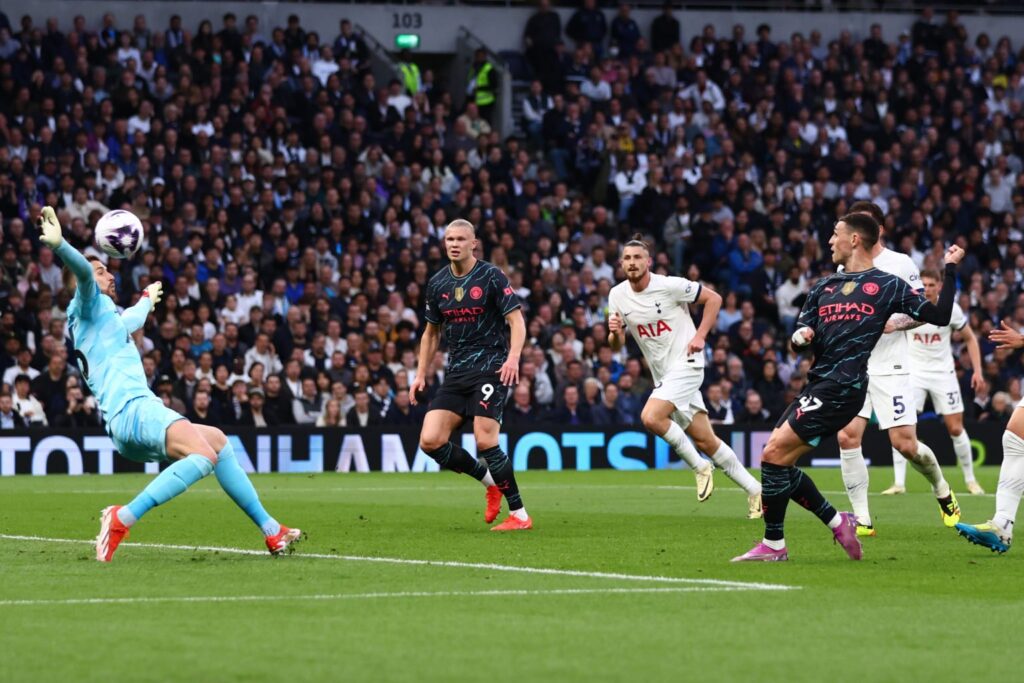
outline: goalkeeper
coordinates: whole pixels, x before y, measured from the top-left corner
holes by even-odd
[[[185,492],[193,484],[213,472],[227,494],[262,529],[269,552],[277,555],[298,539],[302,532],[281,525],[266,512],[224,433],[217,428],[194,424],[168,408],[148,389],[141,359],[130,335],[142,326],[161,296],[161,282],[156,282],[147,287],[139,302],[119,315],[113,300],[116,281],[99,259],[86,258],[66,242],[53,208],[43,207],[39,221],[42,242],[52,248],[74,275],[77,290],[67,310],[75,358],[104,415],[107,431],[122,456],[135,461],[172,461],[131,503],[106,507],[101,514],[101,529],[96,541],[96,560],[108,562],[133,525],[151,509]]]

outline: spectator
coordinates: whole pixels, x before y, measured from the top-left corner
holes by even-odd
[[[632,424],[630,416],[620,409],[618,402],[619,396],[618,386],[614,382],[610,382],[604,386],[604,391],[600,401],[591,411],[591,418],[594,424],[600,426],[626,426]]]
[[[62,428],[95,428],[101,425],[99,413],[94,396],[84,396],[82,388],[78,384],[76,378],[70,378],[66,392],[66,398],[68,406],[65,412],[56,417],[52,426]]]
[[[712,424],[732,425],[735,421],[731,401],[723,393],[722,386],[716,382],[708,387],[706,395],[706,400],[709,418]]]
[[[680,43],[680,23],[673,15],[673,3],[665,2],[662,7],[662,12],[653,19],[651,27],[651,47],[653,52],[657,54],[672,50],[672,48]]]
[[[332,398],[325,402],[324,409],[318,416],[315,423],[317,427],[346,427],[345,415],[341,412],[340,403],[337,399]]]
[[[200,388],[195,391],[192,401],[192,408],[187,415],[188,419],[195,424],[214,426],[218,426],[221,421],[212,402],[210,392],[204,388]]]
[[[624,60],[628,60],[636,52],[638,43],[642,38],[639,27],[634,19],[630,16],[631,8],[627,2],[620,2],[616,17],[611,21],[610,33],[612,54]]]
[[[295,423],[292,401],[283,391],[281,378],[277,375],[271,375],[266,379],[264,397],[263,412],[268,426],[290,425]]]
[[[271,425],[264,411],[265,403],[265,393],[261,388],[255,387],[248,388],[249,410],[252,420],[252,426],[259,428],[265,428]]]
[[[349,411],[346,417],[346,423],[348,427],[363,427],[380,425],[381,421],[379,414],[372,410],[371,401],[366,388],[360,387],[354,393],[355,404]]]
[[[26,373],[15,376],[14,387],[15,392],[12,397],[15,410],[25,419],[30,427],[44,427],[48,425],[48,418],[42,404],[30,391],[31,379]]]
[[[742,425],[763,423],[771,421],[772,416],[769,410],[765,408],[761,396],[753,389],[747,391],[742,410],[736,420],[736,424]]]
[[[608,31],[606,19],[602,11],[596,8],[596,0],[583,0],[582,7],[574,12],[566,26],[566,34],[576,42],[578,47],[587,44],[593,49],[595,55],[600,58],[603,51],[603,43]]]
[[[3,392],[0,396],[0,429],[20,429],[28,426],[26,421],[17,411],[14,407],[11,395]]]
[[[579,389],[574,385],[569,385],[564,388],[562,395],[562,406],[554,411],[549,418],[553,423],[569,426],[574,426],[590,424],[592,419],[589,406],[581,400]]]
[[[317,390],[315,379],[305,376],[299,383],[300,388],[292,402],[292,411],[295,424],[304,425],[315,424],[318,418],[323,411],[323,398]]]

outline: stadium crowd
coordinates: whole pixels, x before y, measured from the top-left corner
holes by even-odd
[[[874,25],[866,37],[809,30],[780,37],[765,23],[753,34],[709,25],[685,45],[670,7],[642,28],[624,3],[610,21],[587,0],[565,25],[544,1],[525,27],[520,70],[537,74],[524,105],[523,135],[502,140],[472,99],[461,111],[428,69],[412,86],[374,81],[364,41],[344,19],[335,35],[305,27],[295,15],[280,28],[230,14],[187,27],[176,17],[160,27],[107,14],[94,26],[82,16],[35,25],[27,16],[14,27],[0,14],[0,212],[4,229],[0,265],[0,426],[96,426],[102,420],[69,351],[64,314],[71,295],[51,251],[40,245],[34,223],[42,204],[54,205],[72,245],[91,253],[91,227],[110,208],[128,208],[147,225],[146,245],[132,262],[108,260],[125,307],[155,278],[164,281],[166,297],[136,338],[152,388],[168,405],[199,423],[223,425],[413,425],[423,417],[407,398],[429,277],[446,263],[440,237],[446,223],[459,216],[477,225],[482,257],[504,270],[523,302],[529,334],[505,423],[634,425],[652,384],[635,347],[612,353],[604,324],[608,290],[622,275],[616,264],[622,238],[639,230],[657,244],[656,270],[703,281],[723,293],[724,306],[707,348],[706,401],[714,422],[738,423],[771,421],[804,385],[809,362],[785,343],[808,287],[832,269],[827,243],[834,221],[856,199],[883,206],[890,245],[910,255],[922,269],[938,267],[945,246],[956,241],[966,249],[958,300],[981,339],[986,389],[972,393],[967,352],[955,345],[969,416],[1005,422],[1021,393],[1022,358],[996,350],[985,334],[1002,320],[1024,329],[1024,46],[1004,36],[968,35],[954,11],[939,19],[928,10],[906,27]],[[437,386],[445,361],[439,352],[429,373],[429,393]]]

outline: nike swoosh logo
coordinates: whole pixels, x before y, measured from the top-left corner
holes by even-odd
[[[661,387],[663,384],[663,382],[658,382],[655,386],[656,389]]]
[[[711,484],[710,479],[704,488],[699,494],[699,498],[704,498],[707,492],[707,491]]]

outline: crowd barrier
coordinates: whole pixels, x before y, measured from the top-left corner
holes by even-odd
[[[317,473],[322,472],[414,472],[437,471],[437,464],[417,447],[417,428],[368,428],[360,429],[292,427],[259,429],[247,428],[227,430],[242,466],[249,472]],[[640,428],[564,428],[554,425],[533,430],[509,429],[501,434],[501,446],[513,459],[515,470],[585,470],[598,469],[641,470],[684,467],[666,443]],[[6,430],[0,434],[0,477],[21,474],[111,474],[121,472],[158,472],[159,463],[140,464],[117,456],[111,439],[100,430],[28,430]],[[768,425],[716,427],[717,431],[748,467],[759,468],[761,452],[772,427]],[[999,464],[1002,457],[1002,425],[967,421],[966,428],[971,437],[976,464]],[[950,439],[941,421],[927,420],[918,424],[919,437],[933,448],[941,464],[949,466],[956,464]],[[865,436],[864,454],[873,465],[891,465],[891,451],[886,436],[872,427]],[[838,448],[834,438],[825,441],[800,463],[813,466],[838,466]],[[477,452],[471,431],[461,434],[461,443],[471,454]]]

